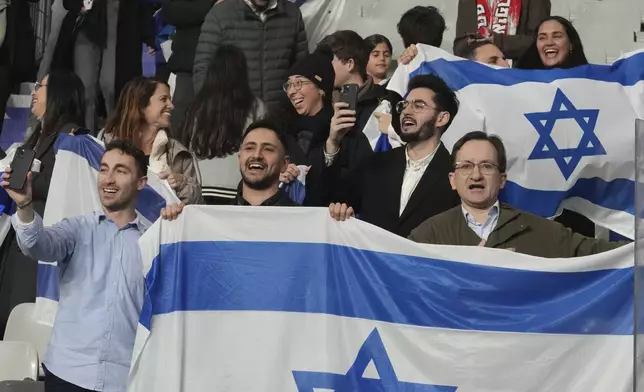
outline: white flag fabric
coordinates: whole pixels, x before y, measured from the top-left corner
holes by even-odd
[[[306,28],[307,36],[309,44],[309,49],[312,53],[316,48],[317,44],[326,36],[333,33],[338,30],[338,26],[343,14],[347,0],[289,0],[299,6]]]
[[[129,392],[253,391],[308,392],[318,391],[547,392],[632,392],[633,362],[633,244],[597,256],[569,259],[543,259],[498,249],[417,244],[356,219],[341,223],[331,219],[325,209],[272,207],[188,206],[176,222],[157,221],[140,240],[146,285],[146,293],[130,375]]]
[[[73,136],[61,134],[55,143],[56,159],[43,220],[45,226],[50,226],[64,219],[102,210],[97,187],[97,180],[101,157],[105,150],[102,142],[90,136]],[[57,264],[40,261],[38,267],[38,278],[35,319],[46,325],[52,326],[56,316],[59,298],[58,271]],[[154,222],[159,217],[161,208],[167,203],[178,203],[179,199],[166,181],[151,173],[148,173],[148,184],[144,190],[140,192],[137,204],[137,210],[148,223]]]
[[[456,92],[462,105],[453,123],[442,139],[448,150],[466,132],[477,130],[497,135],[505,142],[508,158],[508,182],[501,199],[518,208],[546,217],[557,216],[563,207],[581,213],[598,224],[629,238],[634,239],[634,128],[636,118],[644,119],[644,51],[627,54],[611,66],[589,65],[571,69],[539,70],[500,69],[453,56],[440,49],[419,44],[419,55],[409,64],[398,68],[387,87],[405,96],[409,79],[415,75],[432,74],[440,76]]]
[[[379,120],[375,113],[390,115],[393,113],[392,103],[384,99],[374,111],[365,125],[362,131],[369,141],[374,152],[382,152],[390,150],[390,149],[400,147],[403,143],[391,124],[388,126],[388,130],[386,134],[380,131]]]

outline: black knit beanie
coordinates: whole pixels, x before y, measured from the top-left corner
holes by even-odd
[[[311,54],[294,64],[289,71],[287,77],[298,75],[305,77],[315,84],[323,91],[324,91],[327,97],[331,97],[334,85],[335,74],[331,58],[325,54],[316,52],[316,53]]]

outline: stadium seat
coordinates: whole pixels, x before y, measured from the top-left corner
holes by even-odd
[[[51,334],[51,327],[37,322],[33,317],[35,303],[24,303],[15,307],[10,314],[4,337],[4,341],[19,342],[29,342],[35,346],[39,358],[44,358]],[[40,375],[44,374],[40,370]]]
[[[0,341],[0,381],[11,380],[20,381],[26,379],[37,380],[39,371],[39,362],[37,350],[34,345],[28,342]]]
[[[33,381],[27,380],[29,381],[0,381],[0,392],[45,392],[44,382],[39,382]]]

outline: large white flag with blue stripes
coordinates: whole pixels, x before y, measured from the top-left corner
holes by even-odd
[[[78,136],[60,135],[55,144],[56,158],[45,213],[43,218],[45,226],[50,226],[64,219],[92,212],[102,210],[97,188],[97,177],[101,159],[105,150],[102,142],[90,136]],[[39,262],[38,271],[38,279],[35,318],[42,323],[52,326],[58,309],[59,291],[58,280],[60,275],[56,263]],[[152,173],[148,173],[148,185],[140,192],[137,204],[137,212],[150,223],[155,221],[159,217],[161,208],[165,206],[166,200],[171,203],[179,203],[178,199],[165,180],[161,180]]]
[[[140,240],[146,280],[146,293],[130,375],[129,392],[255,391],[306,392],[322,391],[541,392],[631,392],[633,371],[633,244],[596,256],[571,259],[542,259],[498,249],[425,245],[412,242],[355,219],[344,222],[332,221],[325,209],[264,207],[218,207],[188,206],[176,222],[157,221]]]
[[[644,51],[628,54],[611,66],[589,65],[571,69],[541,70],[496,69],[489,66],[453,56],[439,49],[419,44],[419,54],[409,66],[399,66],[387,87],[405,96],[408,79],[416,75],[435,74],[443,78],[451,88],[457,91],[461,106],[452,126],[442,138],[448,148],[465,133],[474,130],[481,130],[500,136],[504,142],[508,153],[508,181],[502,198],[517,208],[546,217],[557,216],[563,207],[583,214],[598,224],[630,238],[634,238],[634,194],[635,118],[644,119]]]

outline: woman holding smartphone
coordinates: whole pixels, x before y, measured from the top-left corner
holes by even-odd
[[[41,161],[40,171],[32,174],[33,208],[39,215],[43,216],[55,161],[54,145],[60,133],[73,133],[84,128],[85,108],[84,87],[80,79],[71,71],[61,70],[52,72],[36,84],[32,97],[31,113],[40,121],[23,146],[27,149],[35,150],[35,158]],[[13,307],[21,303],[35,301],[37,276],[37,263],[22,254],[18,248],[14,232],[11,228],[0,250],[0,336],[3,335],[8,317]]]

